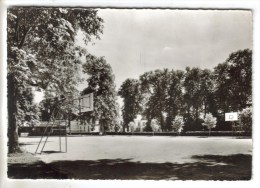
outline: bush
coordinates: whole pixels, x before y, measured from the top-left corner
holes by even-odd
[[[187,115],[186,115],[185,114],[184,119],[184,132],[189,131],[199,131],[203,130],[203,125],[202,127],[203,120],[199,118],[198,119],[194,119],[191,117],[187,117]],[[185,117],[186,116],[186,118]]]
[[[249,107],[244,109],[240,111],[239,112],[239,122],[242,129],[242,130],[246,132],[246,134],[251,135],[252,133],[252,107]]]
[[[177,132],[179,136],[181,132],[182,132],[184,124],[183,117],[181,116],[176,116],[174,121],[172,121],[172,127],[175,133],[176,132]]]
[[[148,124],[144,127],[143,131],[146,132],[153,132],[153,131],[150,125]]]
[[[140,126],[138,126],[135,128],[135,132],[141,132],[141,130]]]
[[[210,136],[211,129],[215,127],[216,127],[216,123],[217,123],[216,117],[212,117],[214,116],[210,113],[207,113],[204,119],[204,123],[202,123],[203,126],[207,126],[207,127],[209,130],[209,134]]]
[[[128,126],[129,126],[130,131],[132,134],[135,130],[135,126],[136,127],[134,122],[129,122]]]
[[[160,132],[160,125],[159,125],[157,120],[155,119],[154,118],[151,122],[151,127],[153,132]]]

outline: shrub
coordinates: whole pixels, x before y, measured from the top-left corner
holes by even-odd
[[[217,123],[216,117],[212,117],[214,116],[210,113],[207,113],[204,119],[203,118],[204,122],[205,123],[202,123],[203,126],[207,126],[207,127],[209,130],[209,136],[211,132],[212,127],[213,128],[216,127],[216,123]]]
[[[187,117],[187,115],[185,115],[183,116],[184,122],[184,128],[183,126],[184,131],[183,129],[184,132],[189,131],[199,131],[203,130],[203,124],[202,126],[203,120],[199,118],[197,119],[195,119],[191,117]]]
[[[251,135],[252,133],[252,107],[249,107],[244,109],[240,111],[239,112],[239,122],[242,129],[242,130],[246,132],[246,134]]]
[[[135,128],[135,132],[141,132],[141,130],[140,126],[138,126]]]
[[[145,132],[152,132],[153,131],[151,126],[148,121],[147,123],[146,121],[146,125],[143,130]]]
[[[157,120],[155,119],[154,118],[151,122],[151,127],[153,132],[160,132],[160,125],[159,125]]]
[[[172,121],[172,127],[175,133],[176,132],[177,132],[179,136],[181,132],[182,132],[184,124],[183,117],[181,116],[176,116],[174,121]]]
[[[136,127],[134,122],[130,121],[132,122],[129,122],[128,126],[129,126],[130,131],[132,134],[135,130],[135,126]]]

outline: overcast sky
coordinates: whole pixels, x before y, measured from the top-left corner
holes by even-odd
[[[87,48],[89,52],[97,56],[104,56],[107,61],[112,67],[114,73],[117,88],[119,88],[123,81],[128,78],[137,78],[146,71],[165,68],[174,69],[180,69],[184,70],[186,66],[205,68],[212,68],[226,59],[230,53],[240,49],[248,48],[252,49],[252,16],[250,11],[228,10],[180,10],[138,9],[100,9],[98,15],[104,19],[104,31],[101,40],[95,41],[95,45],[88,45]]]
[[[238,50],[247,48],[252,49],[252,15],[250,11],[232,10],[181,10],[167,9],[163,10],[155,9],[100,9],[98,13],[104,20],[104,29],[100,40],[94,40],[95,45],[90,44],[86,47],[89,52],[97,56],[104,56],[107,61],[112,67],[115,78],[115,82],[117,89],[121,86],[122,82],[128,78],[137,78],[142,74],[147,71],[164,68],[185,70],[187,66],[213,69],[216,65],[225,61],[230,53]],[[86,88],[86,82],[79,85],[79,90]],[[36,101],[40,101],[44,94],[37,94]],[[84,45],[79,33],[78,40],[81,45]]]

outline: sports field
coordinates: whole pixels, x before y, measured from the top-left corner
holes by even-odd
[[[168,179],[173,180],[177,179],[186,180],[190,179],[195,180],[236,180],[238,179],[247,180],[251,178],[252,139],[241,139],[229,137],[185,137],[147,136],[80,136],[76,137],[68,137],[67,152],[59,152],[59,137],[50,137],[42,154],[35,155],[46,165],[60,174],[54,178],[95,179]],[[30,153],[34,153],[41,137],[21,137],[20,141],[22,149]],[[65,139],[62,137],[62,150],[65,151]]]

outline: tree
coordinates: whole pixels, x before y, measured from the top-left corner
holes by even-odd
[[[209,130],[209,136],[211,132],[212,127],[213,128],[216,127],[217,119],[214,117],[213,116],[211,113],[207,113],[204,119],[204,123],[202,123],[203,126],[207,126],[207,127]]]
[[[177,117],[176,115],[174,121],[172,121],[172,127],[174,131],[178,133],[179,136],[181,132],[182,132],[184,124],[184,121],[182,116],[177,115]]]
[[[83,72],[89,76],[87,80],[88,84],[88,89],[94,92],[94,110],[91,114],[93,121],[99,120],[101,126],[101,130],[104,134],[104,131],[113,129],[117,122],[116,122],[118,111],[116,100],[116,93],[114,81],[114,77],[111,66],[107,63],[104,57],[96,57],[92,55],[86,55],[86,62],[83,66]],[[84,90],[83,93],[84,95]]]
[[[205,117],[207,113],[212,113],[216,114],[217,113],[216,102],[214,94],[215,88],[215,83],[214,76],[212,71],[208,69],[204,69],[201,73],[200,87],[200,91],[202,98],[202,102],[204,113],[204,117]]]
[[[136,118],[137,114],[141,112],[142,108],[141,106],[142,98],[140,91],[140,85],[137,79],[126,79],[121,86],[118,92],[119,96],[121,96],[123,99],[124,103],[122,111],[123,119],[124,122],[123,127],[123,131],[125,131],[125,127],[126,125],[128,130],[128,126],[127,125]]]
[[[185,129],[188,130],[200,130],[201,128],[201,123],[199,117],[200,113],[202,110],[202,105],[203,97],[201,91],[201,86],[202,70],[199,68],[193,68],[187,67],[186,70],[184,84],[184,102],[186,110],[185,119]]]
[[[230,54],[226,61],[224,63],[220,64],[214,68],[214,72],[216,81],[216,90],[215,95],[216,93],[217,102],[219,113],[222,113],[230,111],[238,111],[243,109],[251,105],[252,101],[252,51],[248,49],[240,50],[236,52]]]
[[[169,72],[168,68],[163,70],[156,70],[153,72],[147,72],[140,76],[141,88],[142,94],[143,94],[146,101],[144,105],[147,107],[144,109],[144,113],[148,121],[148,127],[151,123],[151,120],[155,118],[156,119],[160,122],[161,129],[162,131],[166,131],[165,126],[165,119],[164,115],[166,108],[166,104],[165,106],[167,96],[167,92],[169,76]]]
[[[183,83],[184,77],[185,75],[183,71],[177,70],[178,71],[171,70],[173,71],[170,71],[168,87],[167,91],[166,104],[166,111],[167,115],[166,120],[166,129],[171,130],[172,126],[171,125],[172,121],[176,118],[174,117],[180,113],[183,113]]]
[[[197,119],[199,118],[199,111],[202,103],[201,88],[201,76],[202,70],[199,68],[192,68],[187,67],[186,70],[186,76],[184,82],[185,91],[184,98],[187,105],[187,111],[190,116],[191,110],[193,110],[194,111],[192,115]]]
[[[46,8],[24,7],[12,7],[7,10],[7,52],[8,72],[7,76],[8,108],[8,136],[9,152],[12,153],[19,150],[18,139],[17,135],[18,115],[19,108],[18,103],[19,89],[33,86],[39,89],[55,91],[58,94],[74,90],[75,86],[79,79],[77,72],[81,65],[81,57],[86,51],[78,46],[76,46],[74,40],[77,32],[80,28],[84,34],[84,39],[87,44],[91,40],[91,36],[95,36],[98,38],[103,28],[102,24],[103,20],[97,16],[97,11],[90,9],[68,8]]]

